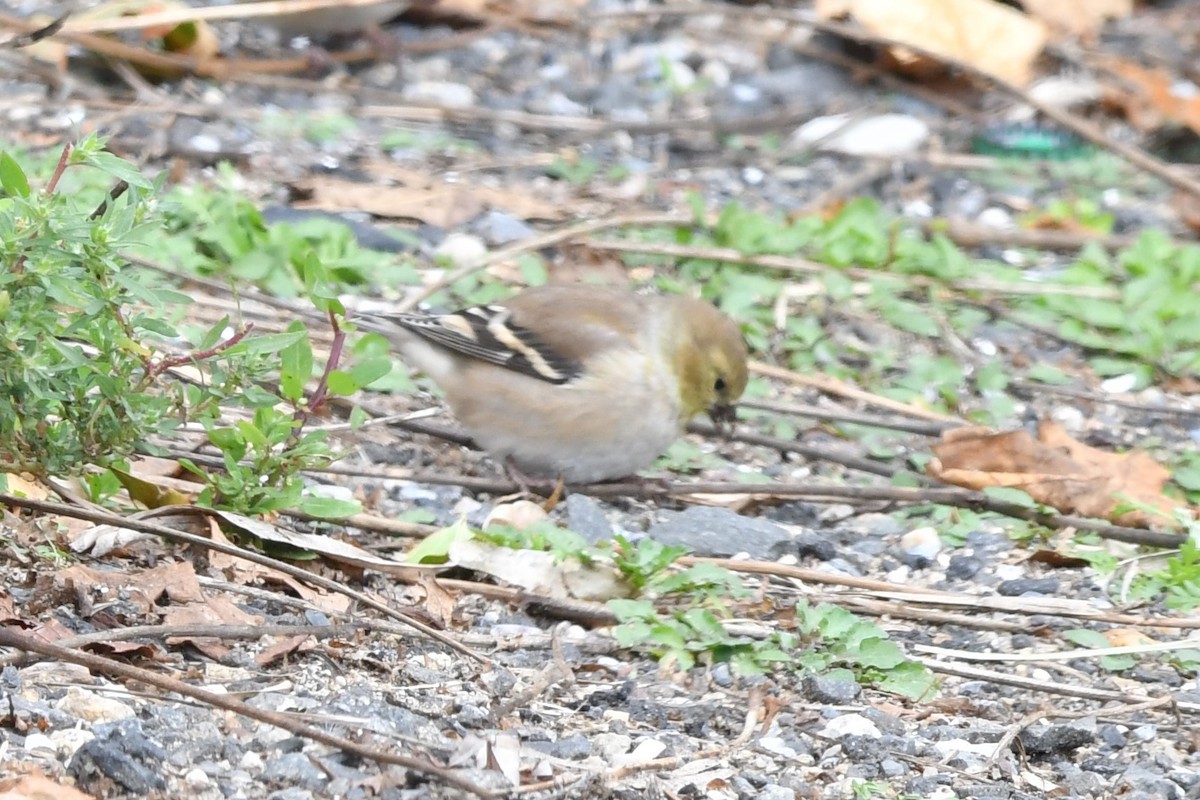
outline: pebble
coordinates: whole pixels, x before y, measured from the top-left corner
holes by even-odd
[[[194,790],[202,790],[209,787],[212,784],[209,778],[202,769],[194,768],[187,771],[184,776],[184,781],[188,786]]]
[[[592,746],[597,754],[608,764],[613,764],[632,749],[632,738],[626,735],[611,733],[600,733],[593,736]]]
[[[454,268],[475,265],[487,254],[487,246],[479,236],[457,232],[448,235],[434,252],[435,257],[448,262]]]
[[[527,239],[535,235],[536,231],[525,222],[507,213],[496,210],[490,210],[480,217],[474,226],[479,235],[483,238],[488,245],[496,247]]]
[[[1053,595],[1059,591],[1060,581],[1056,578],[1023,578],[1003,581],[997,588],[997,593],[1002,596],[1008,596],[1017,597],[1030,594]]]
[[[924,559],[926,563],[931,562],[942,549],[942,543],[936,529],[932,527],[919,527],[903,535],[900,540],[900,545],[905,555],[919,559]]]
[[[951,555],[946,571],[946,578],[953,580],[967,580],[973,578],[984,566],[984,562],[980,559],[973,556],[959,554]]]
[[[614,533],[613,528],[599,502],[586,494],[572,493],[567,496],[565,504],[569,529],[583,538],[588,544],[593,545],[606,540],[612,540]]]
[[[828,738],[839,739],[845,736],[867,736],[877,738],[883,735],[876,724],[860,714],[844,714],[830,720],[823,729],[822,734]]]
[[[651,527],[647,535],[659,543],[687,546],[696,556],[730,557],[743,552],[755,559],[771,559],[791,539],[788,530],[762,519],[743,516],[727,509],[712,507],[694,506],[682,512],[664,514],[664,519]]]
[[[813,702],[832,705],[848,705],[860,695],[862,690],[858,683],[850,680],[842,680],[822,675],[811,675],[804,678],[802,685],[806,697]]]
[[[858,156],[893,157],[915,152],[927,139],[930,132],[928,123],[915,117],[901,114],[886,114],[854,120],[850,115],[841,114],[814,118],[795,131],[792,138],[795,143],[815,146],[820,150]]]
[[[757,742],[758,747],[768,752],[785,759],[795,759],[799,752],[786,743],[782,737],[774,736],[765,736],[759,738]]]
[[[135,713],[132,707],[118,700],[73,686],[68,688],[64,696],[54,704],[58,710],[90,723],[109,723],[134,717]]]
[[[455,109],[471,108],[477,105],[477,97],[475,91],[464,84],[447,81],[428,80],[409,83],[402,89],[401,94],[405,102]]]

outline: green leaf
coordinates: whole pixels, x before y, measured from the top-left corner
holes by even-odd
[[[454,542],[473,538],[477,535],[462,519],[452,525],[441,529],[429,535],[407,553],[404,560],[408,563],[419,564],[438,564],[447,562],[449,548]]]
[[[30,187],[27,177],[18,162],[7,152],[1,152],[0,157],[0,184],[9,196],[26,197],[30,195]]]
[[[914,662],[905,662],[885,672],[876,682],[877,688],[883,691],[893,693],[916,700],[926,699],[933,693],[937,685],[937,678],[933,673],[921,664]]]
[[[84,161],[114,177],[124,181],[132,187],[147,189],[153,188],[154,182],[143,174],[136,165],[109,152],[100,151],[88,155]]]
[[[852,656],[853,662],[865,667],[870,667],[880,669],[891,669],[903,664],[906,660],[902,651],[894,642],[883,638],[869,638],[862,641]]]
[[[350,501],[328,497],[305,495],[301,499],[298,507],[300,511],[313,516],[329,519],[337,519],[351,516],[362,512],[362,505],[357,501]]]
[[[312,374],[314,360],[311,345],[301,323],[293,322],[289,327],[289,332],[300,333],[301,336],[280,351],[280,392],[285,399],[296,404],[304,395],[304,387]]]

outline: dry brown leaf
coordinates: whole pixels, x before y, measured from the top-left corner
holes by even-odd
[[[311,604],[316,608],[328,614],[338,614],[346,612],[350,606],[350,598],[342,594],[307,586],[291,576],[272,568],[235,556],[213,551],[210,555],[210,564],[221,571],[230,582],[248,586],[260,583],[286,586],[297,596]],[[210,535],[214,540],[229,544],[231,543],[214,523]]]
[[[324,176],[307,178],[292,185],[296,207],[326,210],[335,212],[358,211],[389,219],[411,219],[445,229],[459,227],[488,209],[497,209],[523,220],[562,220],[567,209],[540,200],[530,192],[494,189],[490,187],[448,183],[439,178],[412,172],[397,185],[384,186]],[[396,178],[396,170],[391,170],[392,178]]]
[[[579,202],[572,194],[568,184],[559,183],[537,188],[519,185],[496,186],[464,183],[451,185],[464,187],[474,195],[484,200],[488,208],[498,208],[523,220],[563,220],[583,216],[600,216],[609,208],[608,204]],[[363,163],[362,168],[365,173],[381,181],[416,187],[446,182],[445,176],[404,167],[392,161],[373,160]]]
[[[0,781],[0,800],[94,800],[93,795],[88,795],[68,785],[63,785],[41,775],[29,775],[16,779]]]
[[[1156,640],[1141,631],[1130,628],[1113,628],[1103,632],[1104,637],[1107,639],[1111,646],[1118,647],[1154,644]]]
[[[419,573],[416,579],[416,584],[424,593],[424,600],[423,607],[430,617],[441,623],[443,627],[448,627],[451,623],[456,603],[456,596],[443,587],[432,573]]]
[[[1103,60],[1104,65],[1124,80],[1131,88],[1107,87],[1107,100],[1122,109],[1131,123],[1140,130],[1147,131],[1154,130],[1169,122],[1187,127],[1200,134],[1200,97],[1194,93],[1189,94],[1181,90],[1182,84],[1174,74],[1163,68],[1147,68],[1133,62],[1112,58]]]
[[[278,639],[266,647],[255,656],[256,663],[264,667],[286,656],[298,651],[311,650],[316,646],[314,638],[308,634],[301,634]]]
[[[1071,438],[1059,424],[1043,421],[1036,440],[1025,431],[998,433],[983,428],[965,428],[947,432],[933,450],[936,458],[929,463],[928,473],[946,482],[969,488],[1010,487],[1024,490],[1037,501],[1067,513],[1111,520],[1118,524],[1143,527],[1174,520],[1173,511],[1179,504],[1161,492],[1171,474],[1144,452],[1112,453],[1087,446]],[[1117,515],[1116,509],[1125,503],[1123,497],[1162,511],[1162,516],[1136,510]]]
[[[76,594],[106,600],[114,600],[122,596],[135,603],[145,614],[156,608],[160,599],[166,594],[174,603],[189,603],[203,601],[203,595],[190,562],[180,562],[142,571],[122,572],[101,570],[78,564],[59,571],[53,576],[56,587],[69,590]]]
[[[1044,24],[1014,9],[989,0],[849,0],[845,3],[822,4],[822,9],[832,14],[848,8],[852,17],[873,33],[906,44],[910,44],[946,58],[970,65],[986,73],[1020,86],[1028,84],[1032,76],[1032,65],[1046,44],[1047,32]],[[928,71],[927,60],[901,48],[892,48],[891,54],[902,68]]]
[[[1094,38],[1106,20],[1129,16],[1133,11],[1133,0],[1022,0],[1022,4],[1030,15],[1043,21],[1054,31],[1090,39]]]
[[[174,625],[211,625],[215,624],[245,626],[261,625],[263,621],[262,617],[244,612],[225,597],[213,596],[205,602],[171,606],[164,609],[162,617],[163,624]],[[165,639],[168,645],[187,643],[214,660],[222,660],[231,653],[231,649],[217,638],[209,637],[178,636]]]
[[[132,661],[135,657],[140,660],[166,661],[165,655],[155,644],[120,641],[114,642],[94,642],[79,648],[85,651],[111,658],[119,658]]]

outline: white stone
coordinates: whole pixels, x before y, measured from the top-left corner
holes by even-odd
[[[816,145],[818,149],[860,156],[898,156],[916,151],[929,137],[929,126],[922,120],[908,115],[891,113],[856,120],[847,114],[819,117],[809,121],[794,132],[793,138],[803,144]]]

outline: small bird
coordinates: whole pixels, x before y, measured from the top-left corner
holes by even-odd
[[[736,323],[706,301],[682,296],[645,296],[613,288],[574,284],[529,288],[502,302],[439,315],[375,315],[358,320],[360,327],[387,335],[408,362],[430,376],[443,390],[452,411],[479,445],[521,473],[581,484],[626,477],[646,467],[674,441],[691,418],[705,411],[719,424],[733,421],[734,406],[747,384],[747,348]]]

